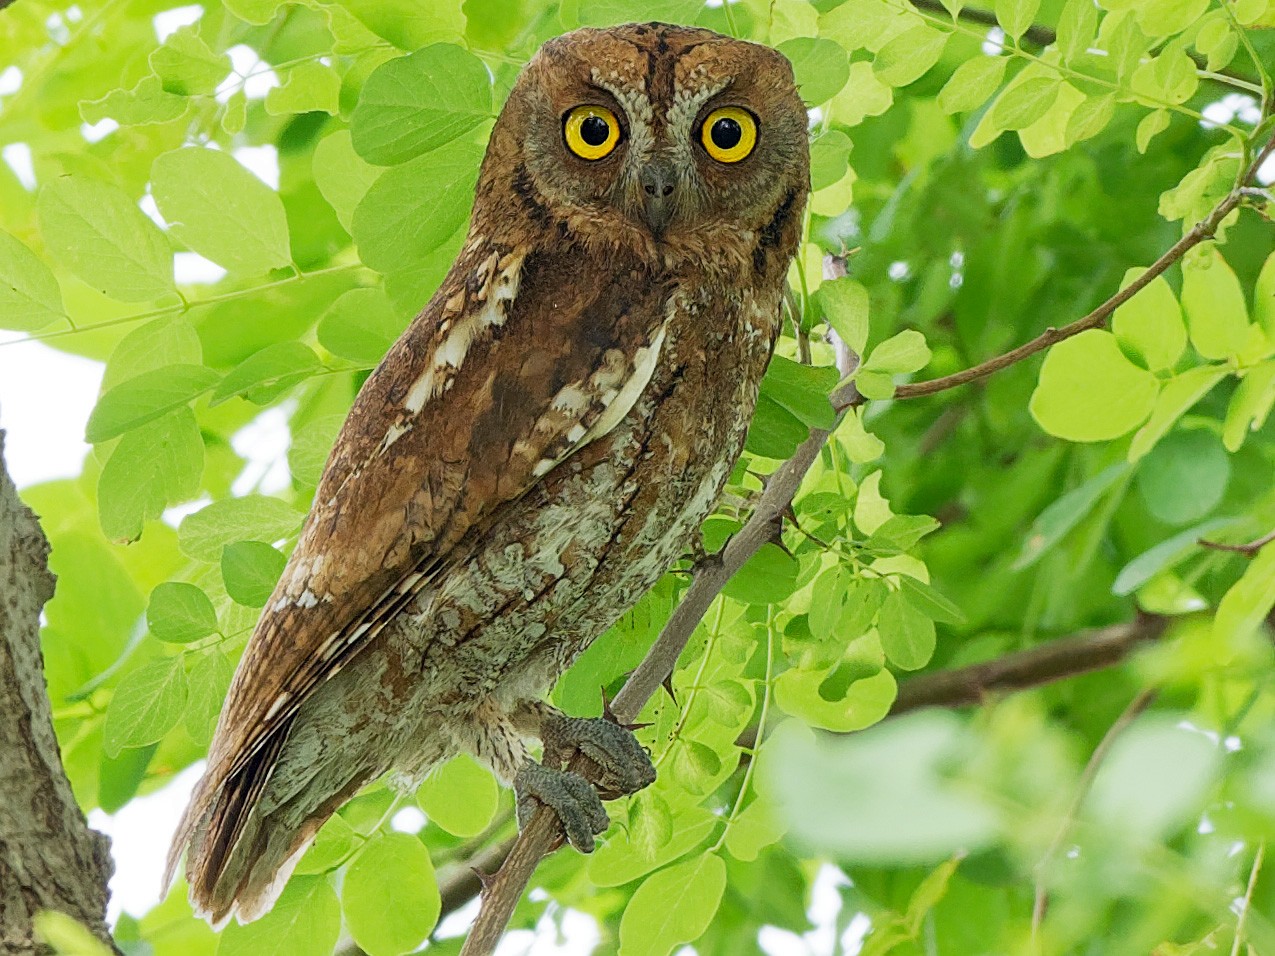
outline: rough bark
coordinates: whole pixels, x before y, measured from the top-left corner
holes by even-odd
[[[76,801],[62,766],[45,684],[39,640],[40,612],[54,592],[55,577],[48,568],[49,545],[33,513],[22,503],[3,463],[4,433],[0,430],[0,953],[22,956],[50,951],[33,937],[33,919],[40,910],[55,910],[73,917],[113,949],[105,918],[107,883],[112,870],[108,839],[90,829]]]

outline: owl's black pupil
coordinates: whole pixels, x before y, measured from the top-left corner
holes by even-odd
[[[606,120],[598,116],[589,116],[582,121],[580,128],[580,137],[588,145],[596,147],[605,143],[610,134],[610,126]]]
[[[741,125],[737,120],[730,118],[719,118],[714,123],[709,134],[714,145],[723,150],[729,150],[738,145],[742,138],[743,132]]]

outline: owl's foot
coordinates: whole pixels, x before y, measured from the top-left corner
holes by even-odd
[[[514,779],[519,829],[524,828],[540,802],[547,805],[558,817],[569,842],[580,852],[591,853],[595,845],[595,835],[603,833],[608,827],[610,822],[599,795],[592,784],[580,774],[551,767],[529,760],[522,765]]]
[[[650,757],[630,730],[607,718],[577,718],[554,712],[543,716],[540,727],[541,739],[544,745],[546,762],[552,764],[565,763],[577,752],[587,759],[588,764],[583,773],[598,789],[604,799],[612,799],[637,792],[654,782],[657,774]]]

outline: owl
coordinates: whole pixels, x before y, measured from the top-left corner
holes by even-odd
[[[191,903],[212,924],[253,920],[267,911],[323,823],[361,788],[386,773],[411,782],[457,752],[470,753],[514,789],[521,820],[540,803],[555,811],[571,844],[586,853],[609,823],[601,798],[634,792],[655,779],[651,762],[630,731],[604,718],[571,718],[543,698],[569,663],[640,598],[683,552],[711,510],[739,455],[778,330],[786,272],[798,246],[809,183],[807,116],[786,58],[769,48],[697,29],[652,23],[576,31],[546,43],[520,74],[490,135],[465,244],[437,292],[363,385],[331,453],[303,531],[238,665],[211,745],[206,772],[191,798],[169,857],[169,880],[184,850]],[[588,757],[589,778],[563,768],[576,752]]]

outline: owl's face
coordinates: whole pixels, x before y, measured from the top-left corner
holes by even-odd
[[[790,63],[774,50],[707,31],[659,24],[633,24],[604,30],[581,29],[547,43],[520,76],[493,132],[490,159],[513,169],[512,190],[522,198],[569,221],[573,234],[614,240],[636,232],[646,243],[710,246],[715,235],[764,230],[788,195],[803,197],[809,185],[806,112],[794,85]]]

